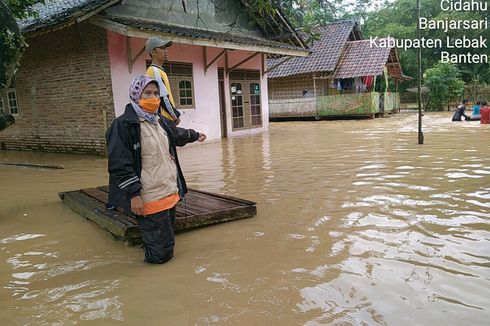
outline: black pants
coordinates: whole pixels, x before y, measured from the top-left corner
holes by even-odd
[[[174,227],[175,229],[175,206],[174,208],[149,215],[144,216],[136,216],[137,223],[142,237],[145,253],[145,262],[155,264],[161,264],[166,262],[173,257],[175,242]]]

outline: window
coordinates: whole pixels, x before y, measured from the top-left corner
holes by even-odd
[[[168,77],[173,98],[175,104],[178,109],[184,109],[195,108],[195,102],[193,85],[193,68],[192,64],[187,63],[167,62],[162,65]],[[151,61],[147,60],[147,67],[151,66]]]
[[[244,127],[244,120],[243,103],[242,88],[241,83],[231,83],[231,99],[233,119],[233,129],[238,129]]]
[[[1,96],[0,99],[0,113],[5,113],[3,98]]]
[[[10,112],[12,115],[17,114],[19,113],[18,108],[16,93],[15,89],[10,89],[7,94]]]
[[[191,81],[187,80],[183,80],[179,81],[179,102],[181,106],[192,106],[193,104],[192,88],[192,84]]]
[[[254,70],[234,70],[229,74],[230,80],[260,80],[260,71]]]

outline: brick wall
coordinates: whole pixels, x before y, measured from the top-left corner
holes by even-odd
[[[29,150],[53,152],[81,153],[105,155],[105,131],[114,117],[114,111],[106,31],[100,28],[84,22],[61,30],[27,39],[29,46],[23,56],[20,67],[16,75],[15,84],[19,109],[19,114],[16,118],[16,123],[0,133],[0,144],[2,149],[13,150]]]

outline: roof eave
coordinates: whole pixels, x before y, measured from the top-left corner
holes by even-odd
[[[120,34],[131,37],[146,38],[157,35],[176,43],[197,45],[200,46],[206,46],[238,50],[260,52],[269,54],[273,54],[293,56],[304,57],[308,56],[309,52],[308,50],[299,48],[295,49],[274,47],[273,46],[259,45],[243,44],[235,42],[202,38],[196,38],[185,36],[181,36],[169,33],[155,31],[135,28],[116,22],[98,15],[90,18],[89,22],[95,25]]]
[[[275,79],[291,77],[296,77],[306,75],[321,74],[323,78],[324,77],[331,77],[333,72],[331,71],[303,71],[305,72],[301,72],[289,74],[283,74],[279,76],[270,76],[267,78],[271,79]]]
[[[77,14],[71,16],[64,20],[61,20],[57,22],[49,22],[46,24],[33,24],[27,26],[21,30],[23,34],[26,38],[31,38],[36,36],[65,28],[74,24],[80,23],[86,20],[100,12],[105,9],[111,6],[120,1],[121,0],[110,0],[91,10],[86,12],[82,10]]]

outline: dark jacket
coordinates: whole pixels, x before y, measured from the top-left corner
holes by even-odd
[[[464,115],[465,119],[466,120],[470,120],[471,118],[465,114],[465,110],[466,108],[464,104],[463,104],[459,106],[458,107],[455,112],[452,118],[452,121],[461,121],[461,119]]]
[[[140,180],[142,167],[141,156],[141,145],[140,140],[141,136],[140,121],[131,104],[127,104],[124,114],[115,119],[106,134],[107,153],[108,157],[109,187],[109,196],[107,206],[109,208],[122,207],[127,213],[131,212],[130,202],[131,198],[140,194],[141,186]],[[175,159],[177,170],[177,178],[179,195],[182,199],[187,192],[185,180],[179,163],[176,146],[183,146],[188,143],[196,141],[199,137],[199,133],[191,129],[176,128],[175,124],[170,124],[164,117],[159,114],[159,122],[161,126],[166,132],[169,142],[169,152]]]

